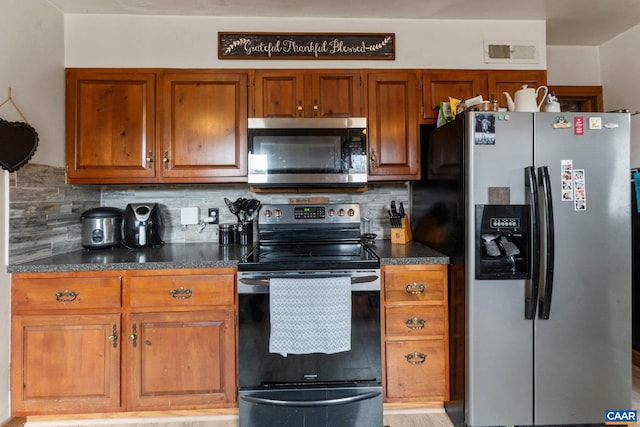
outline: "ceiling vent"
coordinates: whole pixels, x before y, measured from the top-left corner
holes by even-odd
[[[520,41],[516,42],[510,41],[484,41],[484,63],[539,63],[537,44],[535,41]]]

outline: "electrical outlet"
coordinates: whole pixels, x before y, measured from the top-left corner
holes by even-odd
[[[219,209],[217,208],[209,208],[208,211],[208,216],[212,219],[211,223],[214,224],[218,224],[219,222]]]

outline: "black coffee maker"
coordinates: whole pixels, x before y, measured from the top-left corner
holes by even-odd
[[[122,227],[122,242],[126,247],[133,248],[139,248],[157,246],[163,244],[164,225],[162,216],[158,205],[154,203],[137,203],[133,204],[128,204],[124,211]]]

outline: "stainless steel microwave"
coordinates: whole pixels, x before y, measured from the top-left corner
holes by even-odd
[[[366,118],[249,118],[248,123],[248,183],[256,187],[334,187],[338,186],[357,187],[366,186],[367,179]]]

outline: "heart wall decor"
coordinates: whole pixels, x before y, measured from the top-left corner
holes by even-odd
[[[38,144],[38,135],[34,128],[23,122],[9,122],[0,118],[0,166],[4,169],[13,172],[18,170],[29,161],[36,151]]]

